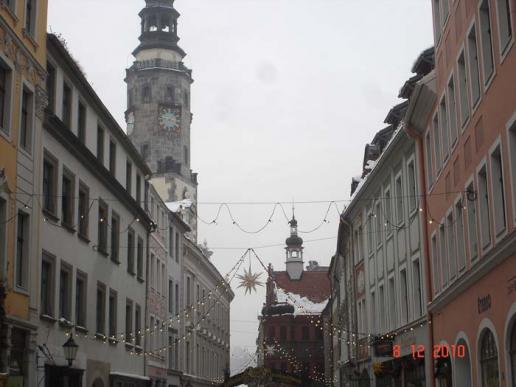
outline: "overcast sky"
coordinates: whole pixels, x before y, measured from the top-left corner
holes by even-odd
[[[348,200],[351,177],[360,173],[364,146],[384,126],[383,121],[391,107],[400,102],[397,98],[399,89],[410,76],[410,68],[420,52],[432,45],[431,6],[428,0],[176,0],[175,6],[182,15],[179,21],[180,46],[187,52],[186,63],[193,70],[192,107],[194,118],[192,129],[192,166],[199,175],[199,201],[204,202],[272,202]],[[49,12],[49,29],[62,35],[100,97],[125,129],[123,113],[126,107],[125,69],[134,61],[130,53],[137,46],[140,27],[138,13],[144,5],[144,0],[51,0]],[[233,224],[224,210],[216,225],[200,226],[200,241],[206,239],[215,252],[212,259],[223,275],[229,270],[247,247],[282,244],[290,231],[281,211],[277,211],[269,227],[259,234],[244,234]],[[256,317],[264,300],[263,290],[257,295],[245,296],[240,289],[235,289],[236,295],[232,305],[232,346],[254,347],[257,331]],[[335,250],[337,227],[337,210],[331,209],[328,223],[315,232],[301,235],[307,241],[325,238],[333,239],[305,243],[305,261],[314,259],[327,266]],[[267,223],[273,205],[229,205],[234,217],[246,229],[255,230]],[[312,230],[324,217],[328,204],[296,204],[296,216],[301,230]],[[271,262],[276,270],[284,270],[285,253],[282,246],[256,249],[266,263]],[[200,204],[200,215],[205,220],[212,221],[219,207],[214,205]],[[346,202],[338,202],[341,211]]]

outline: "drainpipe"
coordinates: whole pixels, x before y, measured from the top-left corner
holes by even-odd
[[[422,188],[423,195],[421,204],[423,212],[422,220],[423,224],[423,230],[424,234],[423,238],[423,242],[425,254],[425,275],[426,283],[427,315],[428,324],[427,325],[429,343],[426,351],[425,358],[429,358],[430,367],[426,366],[426,372],[430,377],[430,382],[429,387],[435,387],[435,383],[433,359],[432,357],[434,341],[433,322],[433,314],[428,309],[428,305],[432,302],[433,286],[431,272],[431,258],[429,242],[429,231],[427,215],[428,213],[427,188],[427,180],[423,141],[421,136],[417,136],[416,140],[419,150],[419,165],[421,165],[420,183]]]

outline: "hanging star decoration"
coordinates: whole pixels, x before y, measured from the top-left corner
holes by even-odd
[[[238,288],[245,288],[245,294],[249,293],[250,295],[253,291],[257,291],[256,286],[262,286],[263,288],[263,283],[259,279],[263,273],[252,273],[251,267],[247,270],[244,270],[244,275],[237,275],[237,277],[240,281]]]
[[[270,356],[274,354],[275,353],[275,349],[274,345],[267,345],[264,350],[265,356]]]

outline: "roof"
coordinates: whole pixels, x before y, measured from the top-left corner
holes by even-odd
[[[285,271],[274,271],[273,274],[276,285],[288,293],[293,293],[306,298],[314,303],[320,303],[325,301],[330,297],[331,291],[330,281],[327,271],[304,271],[300,280],[291,280],[287,272]]]

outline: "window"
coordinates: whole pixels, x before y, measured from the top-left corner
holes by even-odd
[[[99,199],[98,226],[98,250],[102,253],[107,255],[107,243],[108,221],[108,208],[106,203]]]
[[[303,326],[302,329],[302,340],[305,341],[309,341],[310,339],[310,331],[308,326]]]
[[[482,387],[486,387],[499,386],[500,381],[499,380],[498,357],[498,353],[495,340],[492,332],[487,328],[481,337],[480,350],[480,359],[481,371]]]
[[[152,98],[150,86],[147,85],[143,87],[142,93],[142,97],[143,103],[150,103]]]
[[[119,263],[120,237],[120,219],[118,215],[114,212],[112,212],[111,223],[111,260],[116,263]]]
[[[393,329],[396,327],[397,321],[396,323],[397,318],[396,305],[396,297],[395,284],[394,277],[393,277],[389,279],[389,290],[388,288],[389,294],[388,293],[389,301],[389,306],[390,324],[390,328]]]
[[[382,218],[382,211],[381,202],[377,201],[375,211],[374,217],[375,215],[376,225],[376,237],[377,245],[379,245],[382,243],[382,239],[383,231],[382,233],[383,227]]]
[[[406,271],[405,269],[404,269],[400,271],[400,275],[401,297],[401,304],[402,320],[403,324],[407,324],[409,321],[409,315],[408,292],[408,287]]]
[[[409,210],[412,214],[412,212],[417,209],[418,203],[418,196],[415,165],[414,166],[414,161],[408,162],[408,182],[409,188],[408,186],[409,192]]]
[[[448,159],[450,149],[449,142],[449,135],[448,118],[446,101],[446,97],[443,97],[440,103],[439,110],[439,117],[441,125],[442,146],[443,150],[444,160]]]
[[[9,124],[11,92],[11,71],[0,62],[0,129],[6,133],[9,133]]]
[[[64,225],[70,228],[74,227],[73,223],[74,221],[73,217],[74,211],[74,178],[72,174],[65,170],[62,177],[62,184],[61,203],[62,207],[61,220]]]
[[[138,237],[137,248],[137,276],[139,280],[143,280],[143,260],[144,250],[143,241],[141,237]]]
[[[191,296],[191,278],[189,277],[187,277],[186,290],[186,299],[187,307],[190,307],[192,303]]]
[[[423,295],[421,283],[421,273],[420,262],[418,258],[417,260],[413,261],[413,279],[414,289],[415,301],[414,306],[415,304],[415,309],[416,317],[420,317],[423,313]]]
[[[500,38],[500,44],[501,52],[503,55],[506,51],[512,39],[512,28],[510,4],[509,5],[510,0],[497,0],[498,22],[498,27]]]
[[[85,144],[86,140],[86,108],[83,103],[79,102],[78,109],[78,137],[80,142],[84,144]]]
[[[29,252],[29,216],[22,212],[18,212],[17,223],[17,236],[16,259],[16,286],[23,289],[28,289],[28,274]]]
[[[378,301],[379,309],[379,327],[380,331],[384,331],[386,327],[385,316],[386,318],[385,307],[385,298],[384,289],[383,285],[379,285],[379,297]]]
[[[56,70],[54,66],[47,62],[47,70],[46,87],[48,102],[48,109],[53,113],[55,113],[56,85]]]
[[[43,190],[43,210],[50,214],[55,215],[56,213],[56,201],[57,179],[57,166],[55,161],[46,155],[45,154],[43,165],[43,180],[42,184]]]
[[[72,90],[70,86],[65,82],[63,84],[62,111],[62,120],[64,124],[69,128],[67,129],[71,129],[71,120],[72,98]]]
[[[456,228],[457,257],[458,269],[460,273],[465,267],[465,234],[463,214],[464,207],[462,201],[460,201],[455,204]]]
[[[454,278],[457,272],[457,268],[456,261],[457,263],[456,254],[457,250],[456,243],[455,227],[454,215],[453,211],[448,214],[446,228],[447,226],[448,248],[448,256],[450,271],[450,278]]]
[[[189,166],[189,152],[187,147],[185,145],[184,148],[184,161],[185,165]]]
[[[20,131],[20,138],[19,142],[22,149],[30,153],[32,147],[33,107],[33,93],[24,87],[23,86],[22,95],[21,108]]]
[[[280,342],[285,343],[287,340],[287,327],[285,326],[281,326],[280,329]]]
[[[399,174],[396,178],[395,185],[396,193],[395,191],[396,199],[396,211],[397,225],[400,226],[404,223],[404,219],[403,202],[404,198],[403,189],[402,178]]]
[[[437,239],[436,235],[433,235],[432,238],[431,242],[432,250],[431,252],[432,256],[432,272],[433,282],[434,294],[437,294],[439,292],[440,284],[440,274],[439,270],[440,266],[439,261],[439,253],[438,248]]]
[[[461,116],[461,123],[462,127],[465,124],[469,117],[468,90],[468,79],[466,71],[466,66],[465,61],[464,52],[461,52],[458,61],[459,86],[459,93]]]
[[[512,333],[510,333],[510,363],[511,373],[513,381],[513,386],[511,387],[516,387],[516,322],[514,322],[512,328]]]
[[[117,292],[111,289],[110,288],[109,297],[109,332],[108,334],[110,338],[116,339],[117,331]]]
[[[441,14],[440,6],[441,0],[433,0],[434,21],[434,28],[436,45],[439,40],[440,40],[441,34],[442,25]]]
[[[493,50],[492,43],[492,32],[490,17],[490,11],[489,0],[482,0],[480,7],[480,22],[481,36],[483,63],[484,83],[487,84],[490,80],[494,72]]]
[[[174,257],[174,228],[170,226],[169,229],[169,256],[172,260]]]
[[[448,103],[449,119],[448,123],[451,136],[451,142],[452,146],[455,144],[458,138],[457,121],[456,97],[455,90],[454,79],[453,74],[449,82],[447,87],[448,99]]]
[[[478,197],[480,213],[480,227],[481,235],[482,247],[485,248],[489,245],[491,240],[490,227],[489,195],[488,186],[488,179],[486,166],[484,165],[480,170],[478,174],[478,184],[479,186]]]
[[[175,256],[176,262],[179,262],[180,240],[180,234],[176,232],[175,252]]]
[[[175,293],[174,291],[175,299],[175,309],[177,315],[179,312],[180,307],[179,302],[179,285],[177,284],[175,284]],[[204,300],[204,297],[203,298]]]
[[[439,228],[439,233],[440,251],[439,258],[443,273],[442,274],[442,283],[443,287],[448,284],[449,276],[448,250],[446,244],[447,240],[446,239],[446,228],[444,224],[441,224]]]
[[[134,262],[135,254],[135,233],[133,229],[129,228],[128,232],[127,243],[127,270],[131,275],[135,275],[135,260]]]
[[[126,190],[131,196],[132,194],[132,166],[131,162],[127,161],[126,164]]]
[[[25,32],[33,38],[35,37],[36,15],[36,0],[24,0],[26,1],[25,6],[25,22],[24,26]]]
[[[133,302],[127,298],[126,302],[125,317],[125,329],[126,341],[132,340],[135,338],[133,332]]]
[[[87,276],[78,272],[76,279],[76,286],[75,309],[75,322],[77,326],[85,328],[86,326],[86,318],[87,296]]]
[[[434,134],[433,132],[434,140],[434,150],[435,154],[436,168],[439,172],[442,166],[443,156],[440,139],[441,134],[440,131],[438,114],[436,113],[433,119],[433,128]]]
[[[150,283],[151,287],[155,289],[156,288],[155,281],[156,281],[155,276],[155,268],[156,264],[155,261],[155,257],[152,253],[151,255],[150,260]]]
[[[70,321],[71,319],[71,310],[72,270],[68,265],[61,263],[60,275],[59,290],[59,314],[60,318],[64,318],[65,320]]]
[[[170,103],[173,103],[174,101],[174,93],[175,95],[174,87],[172,86],[168,86],[166,89],[166,91],[165,100]]]
[[[508,149],[510,149],[510,162],[511,166],[510,170],[511,174],[511,179],[513,183],[513,203],[516,203],[516,123],[515,121],[508,131],[509,140],[508,138]],[[516,211],[516,208],[515,210],[512,211]]]
[[[433,161],[432,150],[431,135],[430,131],[429,131],[426,136],[425,142],[426,148],[425,153],[426,151],[426,165],[428,173],[427,176],[428,182],[428,187],[431,187],[433,184]]]
[[[501,150],[500,146],[498,145],[491,155],[491,159],[492,187],[494,210],[495,231],[497,236],[504,232],[506,228],[505,197],[503,172]]]
[[[115,142],[111,141],[110,140],[109,149],[109,170],[113,176],[116,176],[116,146]]]
[[[79,183],[78,211],[79,235],[84,238],[87,239],[89,235],[89,213],[90,209],[89,196],[89,188],[85,185],[83,183]]]
[[[171,315],[174,311],[173,304],[174,299],[173,296],[173,284],[172,280],[169,280],[168,283],[168,310]]]
[[[372,224],[373,218],[373,214],[371,210],[368,211],[366,229],[367,236],[368,250],[368,251],[370,255],[373,251],[373,230]]]
[[[43,254],[41,274],[41,315],[54,316],[54,293],[55,289],[54,270],[54,258]]]
[[[100,335],[105,335],[105,329],[106,295],[106,286],[98,282],[97,286],[96,311],[96,333]]]
[[[470,71],[471,86],[472,100],[472,106],[476,105],[480,97],[480,90],[479,67],[479,62],[477,48],[477,43],[475,26],[474,24],[468,35],[468,52]]]
[[[141,346],[141,308],[137,303],[135,306],[135,342],[136,346]]]
[[[469,243],[470,257],[471,261],[475,260],[478,255],[478,247],[477,224],[477,216],[476,201],[468,199],[467,206],[468,228],[468,235]],[[467,188],[467,192],[475,193],[475,191],[472,182]]]
[[[370,307],[370,315],[371,327],[374,332],[378,331],[378,320],[376,312],[376,300],[375,293],[373,290],[370,295],[371,302]]]
[[[97,129],[97,159],[98,159],[100,163],[104,164],[104,152],[105,154],[104,147],[104,143],[105,133],[102,127],[98,126]]]
[[[136,179],[136,199],[137,203],[141,206],[142,205],[141,196],[141,176],[137,174]]]

